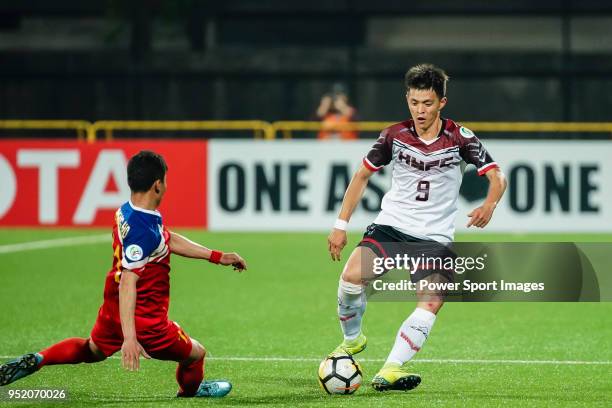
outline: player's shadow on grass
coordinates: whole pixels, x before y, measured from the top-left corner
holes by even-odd
[[[107,406],[111,405],[122,406],[128,405],[136,406],[140,406],[143,404],[150,404],[153,406],[167,406],[173,403],[179,402],[179,398],[173,396],[161,397],[148,397],[144,396],[142,397],[110,398],[105,398],[87,399],[87,397],[80,398],[78,402],[74,400],[69,400],[70,405],[74,403],[85,406]],[[57,402],[53,402],[54,406],[58,403]]]
[[[342,402],[348,403],[351,401],[360,406],[370,406],[369,401],[380,398],[388,398],[392,395],[388,393],[382,393],[371,390],[371,392],[364,392],[360,390],[356,393],[352,395],[327,395],[317,386],[309,390],[308,394],[302,393],[281,393],[270,395],[251,396],[243,395],[214,400],[215,405],[224,406],[249,406],[279,404],[291,406],[311,406],[318,405],[325,406],[330,405],[335,406]],[[400,393],[402,398],[410,399],[409,393]],[[415,393],[412,397],[417,397]]]
[[[441,401],[448,400],[449,403],[453,401],[462,400],[468,403],[477,403],[480,401],[487,403],[494,401],[501,404],[505,401],[510,402],[519,401],[524,401],[541,402],[541,406],[547,406],[545,402],[554,403],[562,402],[579,404],[592,402],[592,398],[585,396],[585,398],[575,398],[575,396],[565,396],[560,393],[556,393],[552,399],[550,395],[527,395],[523,393],[519,394],[487,393],[472,393],[463,391],[459,392],[453,392],[449,391],[441,392],[428,392],[424,390],[420,397],[424,398],[431,397]]]
[[[291,392],[259,395],[249,395],[252,390],[241,391],[238,386],[229,396],[222,398],[203,399],[195,398],[178,398],[171,396],[142,397],[104,398],[89,399],[81,394],[78,399],[80,403],[89,406],[140,406],[144,405],[159,406],[168,406],[172,405],[183,406],[190,406],[194,403],[204,402],[220,406],[252,406],[278,404],[291,406],[336,405],[342,402],[347,403],[351,401],[362,406],[370,406],[375,399],[382,399],[400,396],[407,402],[413,398],[422,398],[424,394],[419,392],[403,393],[382,393],[372,390],[366,382],[354,395],[328,395],[321,390],[316,382],[305,385],[305,381],[281,379],[276,379],[276,383],[282,383]]]
[[[362,406],[369,406],[372,400],[382,398],[388,398],[393,395],[389,393],[382,393],[371,389],[368,382],[365,379],[360,389],[354,395],[328,395],[321,389],[317,381],[309,377],[289,378],[270,376],[262,376],[257,380],[269,385],[273,384],[277,387],[281,387],[292,391],[265,395],[249,395],[248,391],[240,392],[237,386],[234,395],[230,394],[227,398],[212,400],[210,402],[220,406],[250,406],[259,405],[280,404],[294,406],[309,406],[318,405],[325,406],[329,404],[335,406],[342,402],[348,403],[350,400]],[[403,398],[417,397],[417,393],[400,393]]]

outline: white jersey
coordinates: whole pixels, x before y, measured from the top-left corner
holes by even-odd
[[[376,171],[393,161],[391,189],[383,197],[380,212],[374,222],[378,224],[391,226],[404,233],[418,238],[446,242],[453,241],[458,196],[462,178],[461,161],[475,165],[479,175],[483,175],[491,169],[498,167],[474,133],[450,120],[444,118],[438,138],[431,141],[425,141],[418,137],[412,120],[395,124],[382,131],[377,141],[363,160],[364,165],[372,171]]]

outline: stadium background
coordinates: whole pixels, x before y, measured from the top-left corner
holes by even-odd
[[[402,80],[407,67],[425,61],[442,66],[452,76],[445,115],[467,125],[483,139],[510,179],[509,190],[487,231],[462,231],[464,214],[483,197],[485,186],[468,166],[461,194],[458,241],[612,241],[612,140],[612,7],[605,1],[440,2],[416,4],[392,1],[311,1],[301,4],[277,1],[120,1],[81,2],[64,0],[51,3],[28,1],[0,3],[0,306],[0,353],[3,359],[40,348],[70,335],[87,336],[101,299],[103,278],[111,258],[108,236],[113,209],[126,199],[125,160],[141,148],[157,149],[170,161],[169,192],[162,208],[167,224],[212,247],[241,252],[251,264],[244,276],[236,276],[190,261],[174,259],[172,316],[210,349],[209,375],[232,378],[237,389],[225,405],[384,405],[406,400],[415,405],[605,405],[611,398],[610,304],[519,303],[446,305],[416,367],[426,378],[422,386],[410,395],[379,395],[363,389],[352,400],[329,399],[316,390],[316,363],[339,339],[334,297],[340,266],[327,260],[326,232],[334,220],[347,178],[382,127],[407,117]],[[146,362],[141,373],[128,376],[113,359],[94,367],[52,367],[11,387],[68,387],[76,404],[173,404],[173,368],[164,363]],[[359,114],[360,141],[323,143],[314,139],[319,125],[314,116],[320,97],[341,82]],[[365,325],[371,347],[362,357],[368,380],[386,355],[398,325],[413,305],[383,302],[369,307]],[[352,224],[351,247],[374,214],[389,173],[374,180]]]

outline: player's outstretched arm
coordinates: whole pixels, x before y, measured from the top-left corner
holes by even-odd
[[[185,237],[174,232],[170,232],[170,236],[171,236],[169,245],[172,253],[185,257],[208,260],[213,263],[217,263],[223,265],[230,265],[240,272],[247,269],[247,265],[244,259],[238,254],[234,252],[228,253],[212,250],[192,241]]]
[[[347,223],[352,215],[356,207],[363,195],[369,179],[373,173],[362,164],[353,177],[345,193],[338,219],[341,222]],[[345,230],[336,225],[332,230],[328,237],[328,250],[332,259],[340,262],[340,254],[347,242],[347,236]]]
[[[122,366],[126,369],[132,371],[139,369],[139,358],[141,354],[146,358],[151,358],[137,340],[134,317],[136,300],[136,283],[139,278],[137,274],[128,270],[122,270],[119,288],[119,295],[120,317],[122,330],[124,341],[121,349],[122,353]]]
[[[488,171],[486,175],[489,181],[489,187],[487,196],[483,204],[479,207],[471,211],[468,215],[470,219],[466,227],[475,226],[483,229],[489,222],[497,205],[504,193],[507,185],[506,178],[499,168],[495,168]]]

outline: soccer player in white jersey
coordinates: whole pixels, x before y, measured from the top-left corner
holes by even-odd
[[[448,77],[443,70],[427,63],[410,68],[405,76],[406,96],[411,118],[384,129],[353,177],[347,189],[338,218],[328,238],[328,248],[333,260],[340,260],[340,254],[347,242],[346,228],[351,216],[362,196],[370,176],[386,165],[392,164],[392,186],[383,198],[379,215],[367,229],[363,239],[353,251],[346,263],[340,278],[338,292],[338,315],[345,340],[330,354],[347,353],[353,355],[366,348],[366,339],[361,329],[362,317],[366,308],[365,288],[373,276],[373,262],[376,257],[393,257],[397,252],[398,244],[421,243],[443,247],[453,239],[458,197],[462,176],[461,161],[475,165],[479,175],[486,176],[489,182],[488,194],[483,204],[469,213],[467,225],[482,228],[488,224],[507,184],[504,175],[472,131],[440,115],[447,102],[446,87]],[[409,372],[406,365],[422,347],[430,332],[444,301],[443,293],[432,294],[417,290],[417,306],[401,325],[386,363],[373,379],[372,384],[376,390],[411,390],[421,382],[420,376]],[[413,281],[430,278],[433,272],[425,268],[410,276]],[[453,279],[443,275],[441,279]]]

